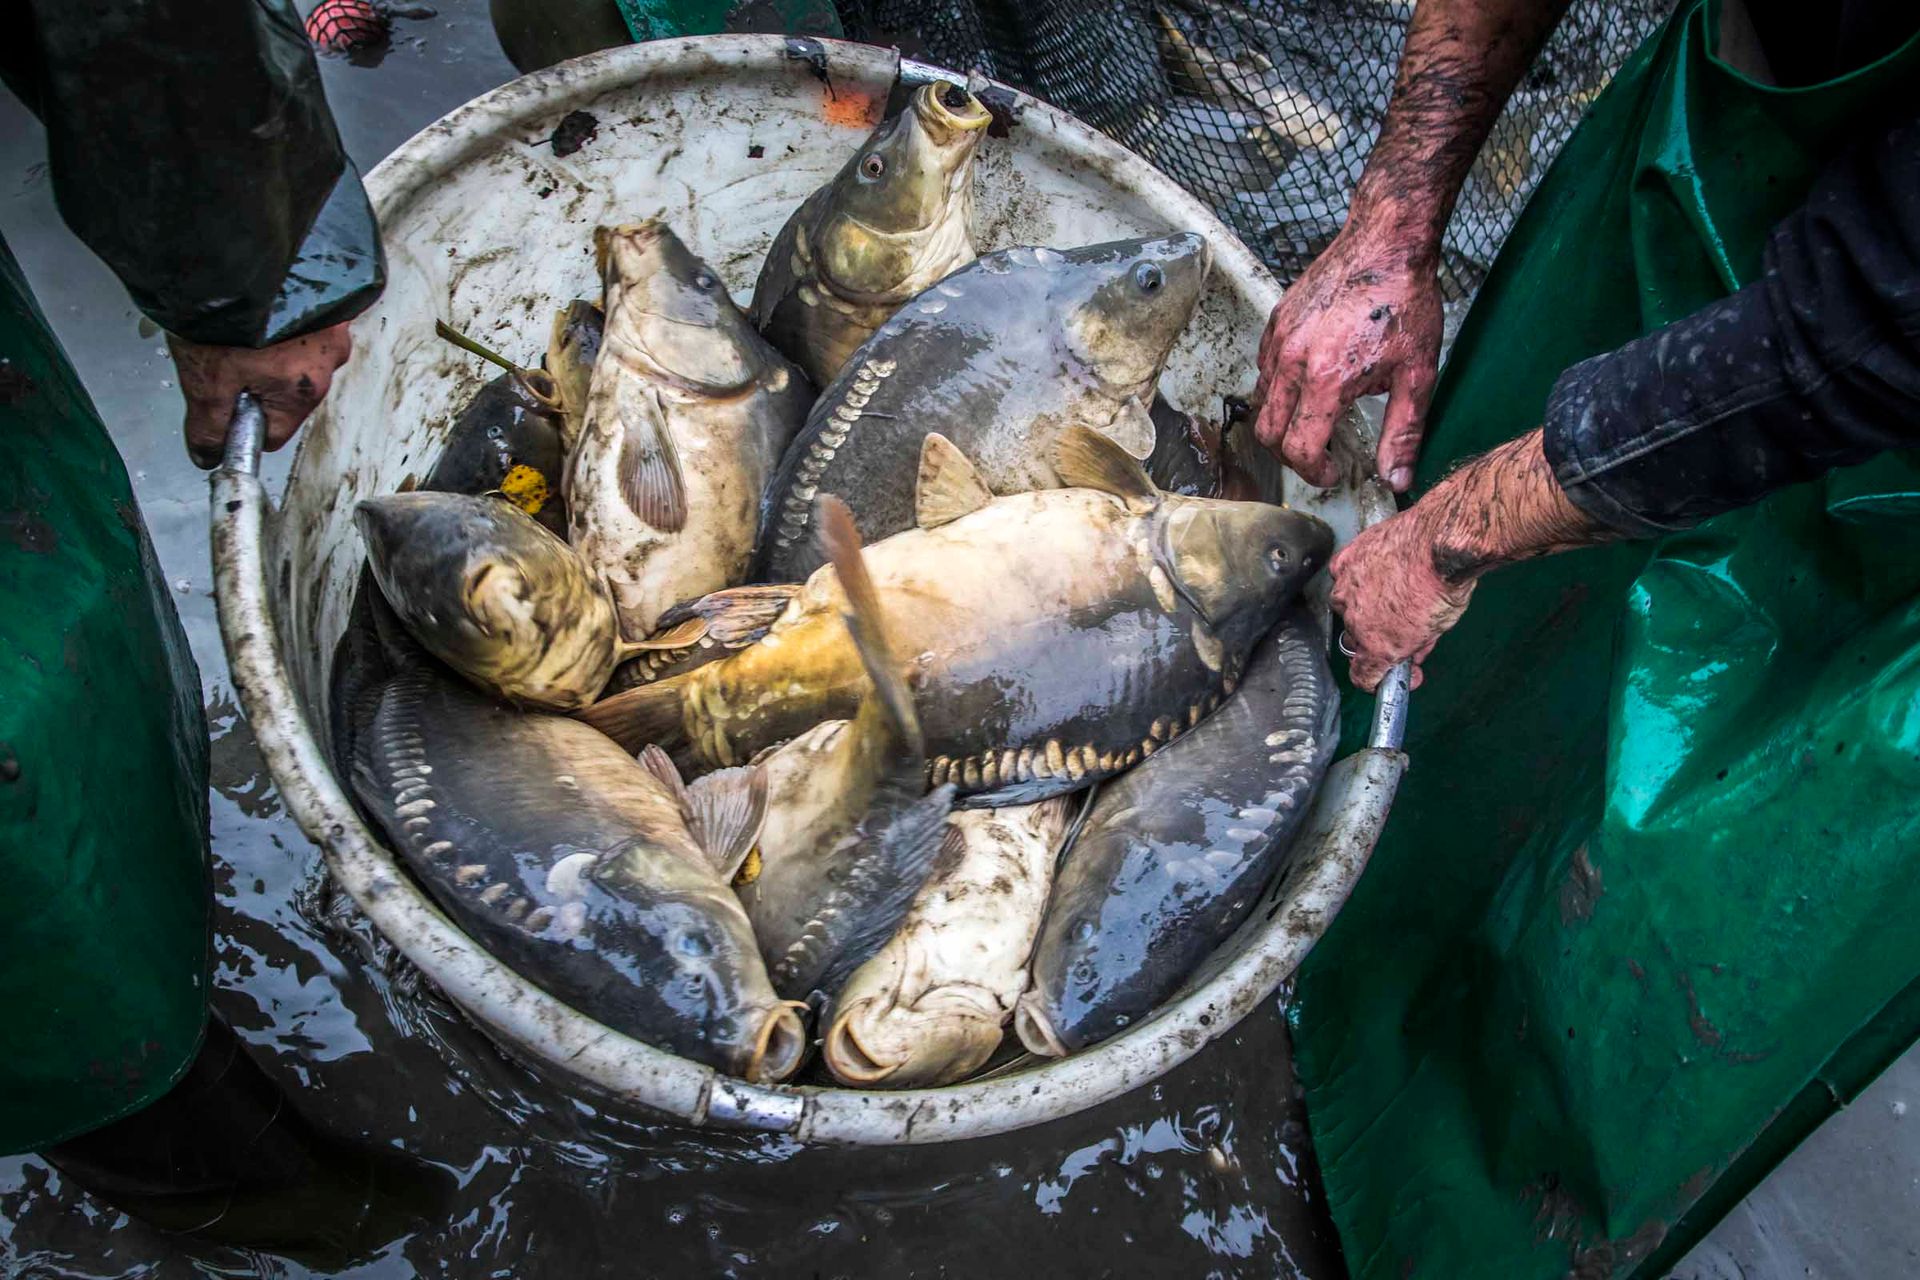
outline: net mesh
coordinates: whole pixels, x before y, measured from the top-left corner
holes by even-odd
[[[980,70],[1074,114],[1127,145],[1207,204],[1289,284],[1336,234],[1389,100],[1411,4],[1384,0],[839,0],[842,21],[852,38],[899,46],[906,55],[959,71]],[[1440,276],[1452,312],[1471,297],[1537,181],[1591,102],[1633,48],[1665,18],[1674,0],[1576,0],[1511,99],[1466,181],[1444,242]]]

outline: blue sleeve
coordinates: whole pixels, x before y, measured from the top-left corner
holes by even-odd
[[[1771,233],[1761,278],[1736,293],[1652,334],[1567,369],[1553,389],[1544,420],[1545,453],[1569,498],[1594,518],[1630,536],[1651,536],[1685,527],[1886,450],[1920,445],[1920,120],[1911,120],[1838,160],[1816,183],[1806,203]]]

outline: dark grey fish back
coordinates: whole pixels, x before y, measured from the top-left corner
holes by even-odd
[[[972,457],[989,431],[1022,429],[1005,411],[1013,398],[1065,397],[1065,386],[1050,386],[1047,371],[1057,320],[1046,302],[1057,267],[1031,255],[1012,263],[1004,250],[961,268],[903,307],[857,350],[816,402],[805,427],[789,450],[763,498],[754,577],[761,581],[801,581],[823,562],[812,537],[812,504],[818,493],[835,493],[848,503],[864,541],[872,542],[915,526],[915,486],[922,440],[932,431],[945,435]]]
[[[1336,748],[1338,696],[1318,626],[1304,608],[1295,608],[1260,645],[1239,689],[1211,719],[1103,789],[1063,861],[1032,962],[1033,981],[1054,1032],[1073,1049],[1109,1036],[1163,1004],[1249,915],[1287,862]]]

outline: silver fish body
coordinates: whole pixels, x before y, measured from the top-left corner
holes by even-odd
[[[1059,1056],[1109,1037],[1150,1013],[1178,990],[1199,964],[1245,920],[1287,860],[1336,745],[1338,697],[1318,625],[1302,610],[1291,613],[1259,647],[1237,692],[1221,709],[1180,740],[1102,789],[1061,865],[1033,957],[1031,986],[1021,998],[1014,1023],[1023,1043],[1033,1052]]]
[[[505,499],[446,493],[414,492],[364,499],[354,517],[368,548],[369,564],[384,597],[422,646],[478,686],[521,705],[561,711],[579,709],[601,692],[622,651],[608,596],[572,548]]]
[[[881,124],[830,182],[810,196],[779,231],[764,261],[754,289],[751,316],[763,334],[822,387],[832,381],[852,353],[904,303],[976,257],[971,231],[973,161],[992,116],[960,85],[929,84],[915,91],[905,109]]]
[[[963,811],[949,819],[950,851],[910,905],[899,928],[879,951],[849,977],[822,1020],[824,1061],[838,1080],[853,1086],[932,1087],[961,1080],[979,1069],[993,1054],[1027,980],[1026,963],[1041,922],[1062,838],[1079,799],[1059,797],[1033,805]]]
[[[592,729],[564,717],[516,712],[479,695],[422,661],[408,664],[384,684],[375,713],[355,742],[354,789],[409,867],[462,929],[548,991],[613,1028],[727,1072],[764,1080],[782,1079],[797,1067],[805,1042],[799,1019],[773,992],[748,923],[734,896],[694,836],[675,790]]]
[[[754,573],[761,581],[799,581],[821,563],[810,536],[814,495],[831,493],[849,503],[863,539],[873,542],[913,526],[916,471],[927,435],[942,434],[970,459],[991,492],[1002,495],[1059,486],[1050,451],[1065,429],[1078,424],[1109,435],[1137,459],[1147,458],[1155,442],[1147,408],[1168,353],[1198,304],[1211,256],[1204,237],[1189,232],[1156,240],[1128,241],[1071,250],[1013,248],[989,254],[943,280],[899,310],[853,357],[820,397],[767,492]]]
[[[692,254],[671,230],[658,221],[599,231],[605,281],[605,326],[592,372],[580,438],[567,463],[569,537],[589,565],[610,587],[624,637],[633,641],[646,636],[669,607],[744,580],[752,555],[760,498],[778,460],[805,419],[812,392],[803,375],[764,341],[734,304],[717,274]]]

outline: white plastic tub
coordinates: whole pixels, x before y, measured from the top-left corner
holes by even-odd
[[[1009,1131],[1091,1106],[1156,1078],[1225,1032],[1292,972],[1350,892],[1373,846],[1405,763],[1398,749],[1404,682],[1380,701],[1374,747],[1336,763],[1292,869],[1265,904],[1175,1000],[1125,1033],[1078,1055],[943,1089],[888,1092],[750,1085],[609,1030],[520,978],[451,924],[356,815],[325,745],[327,671],[364,555],[350,516],[358,498],[394,491],[431,468],[455,413],[490,371],[434,337],[437,317],[522,360],[543,348],[553,309],[594,291],[593,226],[664,215],[744,300],[769,240],[799,201],[834,172],[873,122],[903,66],[893,52],[862,46],[745,35],[660,42],[599,53],[513,82],[430,125],[367,178],[385,237],[390,282],[381,301],[354,324],[355,355],[304,432],[277,510],[258,482],[259,416],[243,408],[212,494],[216,591],[233,679],[285,804],[372,923],[497,1041],[535,1069],[631,1106],[694,1124],[778,1129],[804,1140],[875,1144],[936,1142]],[[1033,100],[1012,95],[1013,127],[983,144],[976,191],[981,248],[1027,243],[1064,246],[1191,228],[1211,237],[1217,268],[1200,313],[1173,357],[1163,389],[1176,404],[1211,408],[1215,395],[1250,391],[1257,338],[1279,289],[1250,253],[1194,199],[1101,134]],[[1300,489],[1294,501],[1327,517],[1343,538],[1391,508],[1377,492]],[[599,118],[597,137],[564,159],[547,142],[562,116],[577,109]]]

